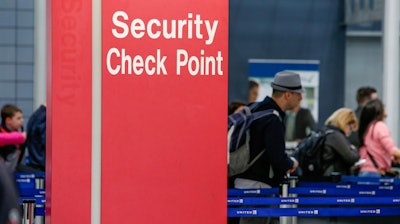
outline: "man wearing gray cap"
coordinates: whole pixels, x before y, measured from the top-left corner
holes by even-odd
[[[293,158],[288,156],[285,152],[285,126],[284,121],[285,115],[284,111],[292,109],[299,105],[302,99],[302,95],[303,91],[299,74],[289,71],[281,71],[276,74],[271,85],[273,89],[272,93],[272,97],[267,96],[263,101],[259,102],[256,108],[253,112],[271,109],[276,110],[280,116],[267,116],[254,121],[250,128],[250,152],[251,160],[261,152],[266,149],[259,159],[245,172],[239,175],[235,180],[235,188],[264,188],[277,187],[282,181],[287,173],[293,172],[298,167],[298,162]],[[268,218],[241,218],[240,224],[264,224],[268,223]]]

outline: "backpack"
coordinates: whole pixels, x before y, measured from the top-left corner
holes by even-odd
[[[297,172],[298,176],[311,177],[319,177],[323,176],[324,170],[325,172],[326,165],[323,160],[323,156],[325,140],[327,135],[335,131],[331,129],[325,131],[319,130],[321,131],[311,131],[311,133],[299,143],[294,152],[294,156],[297,160],[299,162],[299,166]]]
[[[259,103],[255,103],[250,106],[246,106],[241,112],[233,114],[228,117],[228,178],[233,176],[244,172],[252,166],[261,156],[265,151],[265,149],[257,155],[254,159],[250,161],[250,148],[249,144],[250,140],[250,127],[253,122],[258,119],[271,115],[275,115],[280,118],[278,111],[271,109],[261,111],[253,112],[257,107]]]

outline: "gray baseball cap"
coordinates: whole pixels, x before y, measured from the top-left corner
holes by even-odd
[[[301,82],[300,75],[296,73],[289,71],[283,71],[276,73],[276,74],[272,83],[271,82],[271,87],[276,90],[283,91],[294,92],[299,93],[303,93],[304,91],[302,87]]]

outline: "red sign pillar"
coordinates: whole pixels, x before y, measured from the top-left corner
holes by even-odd
[[[91,201],[96,196],[91,193],[91,164],[92,142],[91,117],[93,113],[101,113],[101,138],[93,141],[101,141],[101,174],[100,213],[101,223],[226,223],[226,134],[228,51],[228,1],[168,1],[150,0],[145,2],[127,1],[108,1],[102,0],[101,69],[101,82],[101,111],[91,111],[92,99],[91,11],[90,4],[83,1],[52,2],[52,18],[50,35],[52,39],[51,71],[49,75],[49,131],[48,140],[49,148],[46,217],[53,223],[68,223],[75,220],[80,223],[90,223]],[[79,21],[73,30],[58,29],[60,24],[72,24],[70,20]],[[73,61],[68,64],[59,55],[75,52]],[[64,43],[70,43],[69,49],[63,49]],[[67,79],[74,73],[73,79]]]
[[[48,70],[47,81],[47,137],[46,160],[46,223],[62,224],[67,223],[90,223],[91,199],[91,117],[92,113],[91,108],[92,99],[91,90],[92,75],[91,32],[91,1],[47,1],[47,8],[47,61]]]

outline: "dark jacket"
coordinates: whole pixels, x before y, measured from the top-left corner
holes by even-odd
[[[14,159],[11,160],[13,160],[12,164],[18,166],[21,162],[25,152],[25,143],[21,144],[16,144],[4,145],[0,145],[0,156],[6,161],[8,161],[10,153],[11,154],[15,154],[17,150],[21,151],[19,153],[18,161],[14,161]],[[2,121],[0,133],[1,132],[11,132]],[[17,167],[12,167],[10,168],[14,169]],[[13,163],[15,162],[16,164]]]
[[[349,137],[350,143],[354,145],[357,148],[359,148],[360,144],[358,137],[358,131],[353,131]],[[362,107],[358,106],[360,107],[357,107],[355,111],[358,121],[360,121],[360,117],[362,109]]]
[[[344,175],[349,175],[351,166],[358,161],[360,157],[357,149],[350,147],[350,143],[346,136],[345,136],[344,132],[335,127],[331,126],[326,126],[328,127],[324,127],[324,130],[329,129],[334,129],[335,132],[327,135],[325,142],[324,150],[323,155],[324,164],[326,164],[325,173],[324,171],[324,176],[330,176],[331,172],[338,172]]]
[[[266,97],[260,104],[256,111],[259,111],[269,109],[274,109],[279,112],[281,119],[277,116],[273,115],[262,118],[254,122],[253,123],[250,128],[250,155],[252,159],[264,149],[267,149],[260,158],[244,173],[238,176],[241,178],[249,179],[263,182],[276,188],[283,179],[288,170],[293,167],[293,161],[289,158],[285,152],[285,127],[284,122],[285,114],[274,101],[271,97]]]
[[[30,162],[30,166],[43,171],[45,170],[46,152],[46,106],[41,105],[31,116],[28,122],[27,127],[27,145],[29,154]]]

